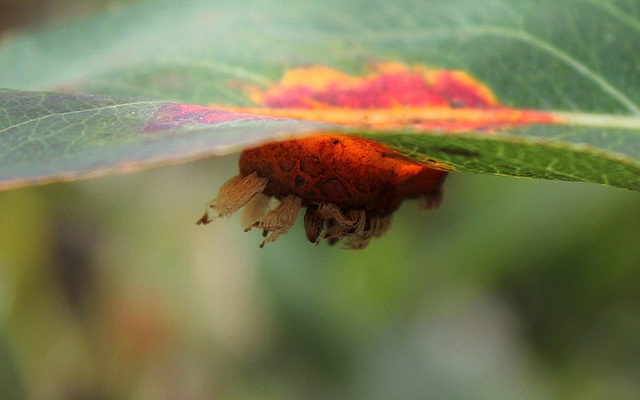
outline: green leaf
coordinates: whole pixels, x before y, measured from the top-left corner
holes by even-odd
[[[244,146],[319,129],[315,123],[242,117],[218,125],[191,120],[186,124],[168,127],[155,136],[146,130],[149,118],[164,118],[168,102],[251,106],[245,94],[245,86],[268,87],[292,67],[318,64],[360,75],[369,64],[390,61],[424,64],[434,68],[464,70],[489,87],[502,103],[512,107],[549,110],[567,117],[564,124],[513,128],[498,135],[400,131],[388,132],[358,131],[354,132],[386,143],[418,159],[435,159],[451,164],[455,170],[513,176],[594,182],[640,191],[640,6],[629,0],[602,2],[586,0],[489,1],[479,2],[470,0],[385,2],[357,1],[295,2],[260,0],[245,2],[194,0],[182,2],[158,0],[116,7],[109,12],[42,32],[15,34],[0,41],[0,86],[20,90],[49,90],[60,88],[118,97],[91,97],[3,91],[0,107],[1,138],[0,178],[5,188],[52,179],[75,179],[113,170],[126,170],[241,150]],[[163,100],[167,102],[131,100],[141,96]]]
[[[456,171],[554,180],[591,182],[640,191],[640,157],[638,157],[638,131],[610,128],[573,127],[569,129],[565,126],[538,126],[514,129],[496,136],[470,134],[403,135],[399,133],[368,135],[418,160],[428,160],[433,159],[452,165]],[[625,143],[629,143],[629,148],[617,153],[592,144],[606,140],[610,141],[612,147],[623,147]],[[566,135],[568,130],[580,137],[581,141],[557,140]]]
[[[0,187],[9,188],[59,179],[68,180],[90,177],[113,171],[133,171],[145,166],[174,162],[182,162],[212,155],[222,155],[268,140],[290,137],[294,134],[340,128],[330,125],[298,120],[282,119],[220,111],[204,107],[168,102],[113,97],[1,90],[0,103],[4,108],[0,122]],[[631,157],[638,157],[638,148],[633,146],[636,131],[625,129],[582,128],[578,135],[583,139],[582,145],[567,141],[565,126],[535,126],[516,129],[498,136],[481,134],[433,134],[398,132],[353,132],[385,143],[419,160],[426,161],[434,159],[451,164],[456,170],[526,177],[594,182],[640,191],[640,165]],[[603,139],[602,132],[614,143],[620,154],[599,149],[596,142]]]

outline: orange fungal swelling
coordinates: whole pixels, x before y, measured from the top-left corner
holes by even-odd
[[[209,212],[213,211],[213,217],[224,217],[244,207],[242,221],[247,230],[254,228],[262,229],[265,239],[260,246],[275,240],[292,227],[301,208],[306,208],[304,222],[307,238],[316,244],[325,238],[331,245],[343,239],[346,248],[364,249],[373,237],[382,235],[390,225],[392,214],[406,198],[417,198],[426,209],[436,208],[442,200],[441,186],[447,174],[442,164],[421,164],[377,142],[344,134],[323,132],[309,137],[272,143],[245,150],[240,156],[240,173],[225,184],[198,223],[205,224],[211,221]],[[228,107],[216,105],[215,109],[279,118],[293,118],[332,123],[351,128],[388,131],[401,130],[445,132],[449,134],[476,132],[483,135],[495,133],[499,130],[533,124],[549,124],[557,121],[553,115],[541,111],[515,109],[501,104],[489,88],[464,71],[456,70],[434,70],[421,65],[411,66],[392,62],[375,65],[366,75],[354,76],[323,66],[313,66],[286,71],[281,80],[267,88],[247,88],[247,94],[256,107]]]
[[[382,235],[390,225],[392,214],[406,198],[417,198],[426,209],[436,208],[440,204],[442,196],[441,186],[447,173],[421,164],[402,155],[377,142],[353,136],[326,133],[317,136],[272,143],[243,151],[239,162],[240,174],[226,183],[209,206],[215,217],[224,217],[244,207],[243,220],[247,231],[253,228],[262,229],[265,239],[261,245],[273,241],[285,233],[293,226],[301,207],[306,208],[304,222],[307,238],[316,244],[325,238],[332,245],[343,239],[345,247],[353,249],[364,249],[373,237]],[[208,210],[198,222],[206,224],[211,220]],[[280,203],[274,208],[268,207],[273,196]]]

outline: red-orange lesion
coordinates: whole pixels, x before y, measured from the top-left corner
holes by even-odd
[[[426,131],[464,132],[475,131],[493,133],[500,129],[531,124],[549,124],[558,122],[552,114],[534,110],[520,110],[502,105],[488,87],[476,80],[465,71],[429,69],[423,66],[410,67],[397,63],[385,63],[374,66],[370,73],[364,76],[353,76],[322,66],[294,69],[286,72],[281,81],[266,90],[247,88],[248,96],[256,103],[256,107],[229,107],[214,105],[221,110],[334,123],[356,128],[379,129],[404,129],[408,128]]]
[[[476,81],[464,71],[429,70],[421,66],[408,67],[398,63],[377,64],[367,76],[355,77],[323,66],[295,69],[287,72],[279,83],[264,91],[254,89],[248,94],[254,102],[266,108],[323,108],[372,109],[391,109],[400,107],[459,108],[465,107],[486,108],[499,105],[496,98],[487,87]]]

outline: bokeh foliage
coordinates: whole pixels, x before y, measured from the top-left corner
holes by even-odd
[[[197,227],[194,222],[223,181],[237,172],[233,155],[139,173],[0,193],[0,389],[4,398],[245,398],[268,399],[327,397],[380,399],[467,398],[637,398],[640,393],[640,354],[639,199],[637,193],[595,185],[454,174],[447,181],[445,202],[439,211],[421,215],[415,204],[407,203],[396,216],[391,231],[361,253],[307,244],[300,224],[278,242],[258,250],[259,233],[242,234],[235,217],[210,227]],[[311,14],[321,22],[302,33],[264,25],[264,35],[283,39],[273,54],[260,50],[259,40],[245,51],[276,65],[291,42],[307,40],[311,47],[299,59],[320,61],[322,49],[337,52],[354,70],[372,54],[354,43],[319,44],[314,35],[323,29],[356,34],[388,23],[410,27],[430,16],[420,14],[408,19],[402,9],[412,4],[389,3],[383,12],[368,11],[356,26],[347,10]],[[436,9],[464,5],[474,8],[474,19],[501,19],[545,33],[550,29],[563,29],[570,42],[573,21],[567,8],[579,10],[586,21],[607,19],[612,13],[598,14],[591,2],[556,2],[558,8],[531,21],[518,20],[517,7],[533,7],[543,2],[433,2]],[[508,70],[536,67],[537,85],[547,73],[567,71],[564,65],[550,65],[528,54],[526,65],[496,63],[490,47],[482,48],[492,86],[508,88],[500,96],[541,106],[568,107],[575,102],[571,78],[558,86],[538,85],[540,93],[498,83]],[[12,78],[16,88],[43,88],[79,75],[68,60],[93,54],[79,45],[51,59],[36,50],[30,57],[41,66],[33,81]],[[414,60],[439,58],[444,65],[478,69],[464,56],[473,46],[461,39],[445,41],[438,35],[421,39],[439,43],[425,54],[420,41],[408,46]],[[247,26],[258,26],[265,13],[281,15],[282,25],[306,8],[267,9],[262,2],[252,2],[247,20],[234,27],[241,36]],[[150,49],[133,40],[131,47],[147,53],[159,48],[174,16],[166,14]],[[623,113],[620,102],[591,99],[580,107]],[[124,68],[139,56],[135,53],[123,63],[122,75],[142,83],[147,67]],[[164,93],[161,88],[138,94],[143,85],[115,79],[117,90],[143,95]],[[393,55],[394,45],[410,41],[377,31],[390,44],[375,49]],[[601,68],[617,80],[617,71],[631,64],[608,59]],[[609,2],[633,21],[635,2]],[[184,86],[182,95],[202,99],[209,89]],[[202,17],[220,20],[223,30],[239,22],[216,13]],[[249,56],[219,40],[216,46],[240,59]],[[162,75],[168,86],[190,75],[190,66],[182,74]],[[452,8],[447,22],[455,28],[460,7]],[[609,38],[585,22],[584,29],[604,41]],[[613,36],[620,25],[611,23],[599,29]],[[82,74],[99,73],[101,63],[96,60]],[[92,82],[106,90],[110,79],[103,77]],[[136,24],[120,27],[135,38]],[[603,41],[594,51],[613,52]],[[632,41],[621,43],[630,55]],[[638,88],[632,82],[620,81],[620,85]],[[487,4],[501,11],[488,14]],[[192,72],[209,74],[209,67]],[[511,44],[512,52],[526,51]]]

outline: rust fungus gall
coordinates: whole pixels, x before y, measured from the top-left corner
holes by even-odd
[[[246,150],[240,155],[240,173],[225,184],[198,223],[205,224],[216,218],[224,217],[244,207],[242,219],[246,231],[256,228],[262,230],[265,239],[260,246],[273,241],[284,234],[293,226],[301,208],[306,208],[304,222],[307,238],[316,245],[325,238],[332,245],[344,239],[345,248],[364,249],[373,237],[382,235],[389,228],[393,212],[408,198],[418,199],[425,209],[437,208],[442,198],[441,186],[447,173],[414,161],[376,142],[358,137],[335,134],[323,134],[318,136],[272,143]],[[277,205],[272,205],[271,198],[277,199]]]
[[[441,186],[447,174],[443,164],[421,164],[402,155],[377,142],[353,136],[326,132],[312,137],[271,143],[244,151],[240,158],[240,174],[225,184],[198,223],[203,224],[210,222],[210,212],[214,218],[224,217],[244,207],[242,220],[246,230],[261,229],[265,238],[260,247],[286,233],[293,225],[301,208],[305,208],[304,225],[308,239],[316,244],[325,239],[331,244],[343,241],[346,248],[364,249],[373,237],[379,236],[388,230],[393,213],[405,199],[418,199],[425,209],[437,208],[442,198]],[[398,63],[384,63],[373,66],[370,72],[362,76],[354,76],[322,66],[314,66],[286,71],[281,80],[268,88],[246,87],[247,94],[256,107],[227,107],[215,105],[215,109],[268,116],[328,122],[351,128],[386,131],[403,130],[444,132],[448,134],[471,132],[490,134],[506,128],[534,124],[550,124],[556,121],[554,116],[540,111],[515,109],[501,104],[489,88],[464,71],[430,69],[424,66],[408,66]]]

